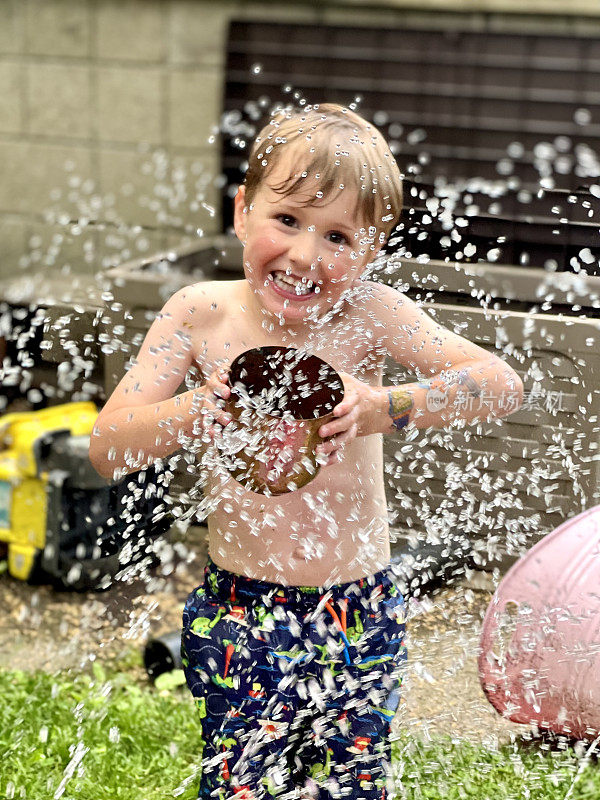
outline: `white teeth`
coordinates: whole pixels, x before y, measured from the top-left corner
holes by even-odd
[[[282,272],[272,272],[274,282],[281,288],[288,290],[293,290],[298,295],[303,295],[311,293],[315,287],[312,281],[308,281],[305,283],[296,280]]]

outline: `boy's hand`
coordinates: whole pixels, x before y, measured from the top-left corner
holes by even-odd
[[[224,410],[225,401],[229,399],[231,392],[228,382],[230,364],[227,362],[219,367],[211,374],[206,383],[199,391],[203,398],[202,406],[199,412],[199,420],[200,428],[199,433],[207,432],[212,442],[219,430],[232,422],[233,416]]]
[[[344,385],[344,398],[334,409],[334,418],[319,429],[319,436],[328,440],[317,446],[316,453],[325,455],[329,457],[324,466],[329,466],[339,462],[341,458],[341,452],[348,443],[357,437],[377,432],[377,428],[369,429],[373,421],[373,411],[378,399],[376,388],[358,380],[346,373],[339,373]]]

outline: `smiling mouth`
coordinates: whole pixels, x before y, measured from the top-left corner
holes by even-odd
[[[274,290],[277,293],[289,299],[296,301],[314,297],[320,292],[320,287],[309,280],[305,279],[299,279],[289,275],[282,271],[274,271],[269,274],[269,279]]]

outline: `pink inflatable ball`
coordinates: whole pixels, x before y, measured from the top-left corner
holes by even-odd
[[[600,504],[565,522],[541,540],[512,567],[500,583],[488,608],[483,622],[478,663],[481,685],[488,699],[500,714],[516,723],[535,724],[541,729],[579,739],[594,739],[600,731]]]

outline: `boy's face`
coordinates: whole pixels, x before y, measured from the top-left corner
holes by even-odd
[[[298,325],[314,310],[320,318],[360,276],[364,268],[376,254],[362,220],[355,218],[356,191],[349,188],[343,190],[328,203],[317,197],[318,185],[314,184],[298,193],[284,196],[272,189],[293,172],[284,162],[276,165],[257,190],[250,208],[246,208],[244,187],[240,187],[234,205],[234,226],[237,235],[244,245],[244,273],[262,308],[274,316],[283,316],[287,325]],[[307,199],[314,199],[319,205],[306,204]]]

